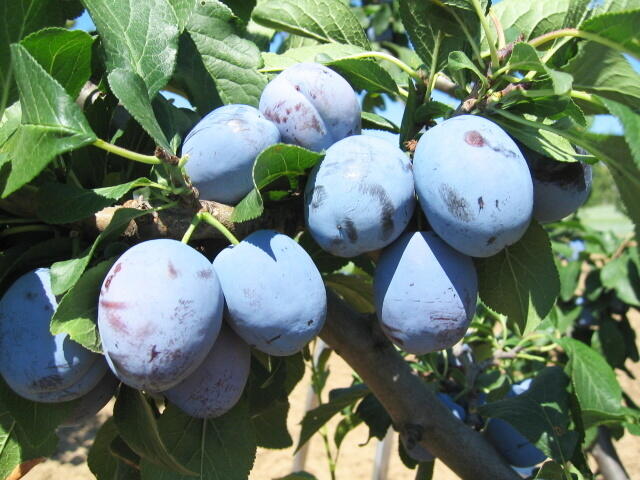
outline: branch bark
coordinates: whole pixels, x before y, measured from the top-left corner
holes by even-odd
[[[601,425],[598,429],[598,434],[596,442],[591,452],[598,465],[599,470],[606,480],[628,480],[630,479],[619,457],[613,444],[609,430]]]
[[[389,413],[395,427],[409,446],[418,443],[435,455],[464,480],[516,480],[520,478],[514,471],[482,436],[455,418],[451,413],[413,372],[407,363],[386,338],[376,322],[370,317],[359,315],[329,291],[327,320],[320,336],[329,345],[357,372]]]

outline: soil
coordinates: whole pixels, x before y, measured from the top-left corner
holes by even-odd
[[[89,480],[94,478],[86,464],[86,456],[96,431],[111,413],[112,405],[108,405],[100,412],[95,421],[86,426],[60,429],[59,434],[61,440],[58,451],[52,458],[37,466],[25,476],[25,480]],[[361,425],[348,434],[343,442],[337,463],[336,476],[338,480],[383,480],[384,477],[373,478],[375,450],[378,443],[375,439],[367,442],[368,430],[366,426]],[[250,480],[268,480],[287,475],[292,472],[294,447],[282,450],[271,450],[259,449]],[[289,429],[295,444],[300,430],[299,422],[303,418],[309,386],[309,371],[290,396],[291,408],[289,419]],[[627,434],[616,443],[617,450],[631,478],[640,478],[640,438]],[[305,470],[315,475],[320,480],[331,480],[322,440],[318,434],[310,441]],[[348,386],[351,382],[352,370],[339,356],[334,354],[329,362],[330,373],[326,391],[335,388]],[[398,438],[394,433],[391,458],[386,479],[392,480],[413,480],[415,472],[406,468],[396,455]],[[640,404],[640,381],[629,378],[625,373],[618,373],[619,379],[624,390],[636,403]],[[436,461],[435,480],[454,480],[459,478],[440,462]],[[631,318],[633,327],[640,333],[640,314],[635,313]],[[626,365],[636,377],[640,375],[640,363]],[[339,420],[338,416],[328,423],[328,432],[332,435]]]

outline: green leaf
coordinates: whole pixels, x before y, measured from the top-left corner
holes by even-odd
[[[435,65],[436,70],[440,70],[445,66],[449,53],[458,50],[463,50],[465,43],[461,28],[452,15],[435,1],[429,0],[400,0],[400,15],[405,28],[418,55],[426,65]]]
[[[134,0],[111,0],[107,2],[100,0],[83,0],[97,28],[105,51],[108,71],[122,69],[138,75],[146,85],[147,94],[151,98],[167,84],[175,66],[179,35],[177,15],[168,0],[150,0],[141,2]]]
[[[628,252],[624,252],[623,254],[609,262],[601,269],[600,278],[602,285],[609,289],[615,290],[617,296],[625,303],[636,306],[640,306],[640,301],[639,292],[637,288],[639,280],[637,267],[633,262]]]
[[[279,54],[267,52],[261,54],[265,65],[261,71],[270,72],[275,72],[280,71],[295,64],[305,62],[314,62],[321,63],[331,61],[339,60],[346,57],[363,53],[365,50],[354,45],[333,43],[326,44],[314,45],[295,48],[291,48]]]
[[[534,2],[523,2],[519,0],[504,0],[491,6],[504,29],[506,42],[514,42],[521,33],[525,41],[543,34],[563,27],[572,0],[538,0]]]
[[[293,445],[293,441],[287,429],[287,419],[289,411],[289,403],[287,399],[275,401],[266,409],[251,418],[256,437],[257,445],[264,448],[275,449],[282,449],[287,448]]]
[[[152,182],[145,178],[140,178],[127,183],[113,186],[94,189],[84,189],[71,184],[47,183],[39,188],[37,196],[37,213],[39,218],[50,224],[61,224],[79,221],[106,207],[110,206],[132,189],[150,185]]]
[[[496,255],[488,258],[475,259],[478,275],[480,296],[483,302],[492,309],[508,316],[509,320],[518,326],[521,332],[531,332],[537,325],[537,321],[545,317],[553,306],[560,290],[560,284],[547,233],[537,222],[532,221],[530,227],[518,242],[506,248]]]
[[[363,111],[361,115],[362,119],[362,124],[363,128],[375,129],[389,131],[395,133],[397,133],[399,130],[398,126],[386,118],[374,113],[368,112]]]
[[[248,22],[250,20],[251,14],[256,5],[257,0],[222,0],[233,12],[237,17],[241,18],[244,22]]]
[[[180,36],[177,63],[172,82],[176,87],[184,91],[190,102],[202,116],[223,104],[218,94],[214,80],[207,70],[192,38],[186,31]]]
[[[114,408],[113,418],[119,433],[130,448],[143,459],[164,468],[182,475],[191,475],[195,473],[186,464],[176,459],[170,451],[177,455],[176,450],[164,442],[159,429],[159,424],[156,420],[150,406],[142,393],[122,384]]]
[[[145,215],[155,210],[141,210],[129,208],[119,208],[114,214],[111,221],[106,229],[98,235],[91,247],[87,249],[77,257],[72,259],[54,263],[51,267],[51,276],[52,290],[54,294],[59,295],[65,292],[75,285],[87,267],[93,255],[98,247],[103,241],[107,241],[119,237],[133,219]]]
[[[603,12],[613,12],[629,10],[640,8],[640,0],[606,0],[605,4],[601,8]]]
[[[87,463],[90,470],[95,476],[97,480],[134,480],[140,477],[139,471],[121,461],[111,453],[111,444],[118,436],[118,431],[112,416],[99,429],[92,444],[88,454]]]
[[[195,0],[167,0],[172,6],[176,16],[178,28],[181,33],[185,28],[188,20],[190,16],[195,5]]]
[[[563,95],[571,92],[573,78],[570,74],[554,70],[550,68],[540,60],[539,54],[537,50],[527,43],[519,42],[514,47],[508,63],[512,70],[519,71],[529,70],[547,74],[552,82],[554,95]]]
[[[222,416],[205,420],[187,416],[171,403],[163,413],[158,422],[162,438],[171,452],[190,469],[198,473],[198,478],[204,480],[246,480],[252,467],[256,452],[256,443],[246,402],[241,400],[234,408]],[[142,466],[142,480],[173,480],[194,478],[170,474],[143,459]]]
[[[253,12],[252,18],[257,22],[265,26],[328,43],[332,42],[344,44],[352,44],[368,50],[371,46],[358,20],[347,4],[340,0],[267,0],[259,4]]]
[[[420,105],[417,109],[415,115],[416,121],[420,123],[427,123],[433,120],[433,119],[443,117],[452,113],[454,110],[451,106],[444,103],[432,100]]]
[[[65,89],[70,97],[75,99],[91,74],[91,63],[93,38],[85,32],[80,30],[72,31],[61,28],[47,28],[29,35],[20,42],[22,46],[26,48],[34,59],[43,67],[45,71],[59,82]]]
[[[6,106],[12,103],[17,97],[17,91],[12,80],[13,72],[11,66],[10,44],[20,41],[25,36],[46,26],[63,26],[65,22],[65,15],[59,7],[59,0],[5,0],[0,3],[0,18],[5,19],[0,26],[0,116]]]
[[[355,413],[366,423],[369,428],[369,439],[373,437],[383,440],[392,424],[390,416],[376,397],[372,394],[369,394],[364,397],[362,401],[358,406]]]
[[[371,93],[388,93],[393,95],[398,93],[398,88],[396,83],[386,70],[373,60],[363,59],[339,59],[327,63],[327,65],[335,69],[347,79],[354,88],[366,90]]]
[[[18,44],[11,46],[16,78],[20,92],[22,114],[21,125],[17,130],[0,149],[0,153],[7,153],[11,162],[9,172],[0,174],[0,189],[4,198],[30,181],[44,169],[56,156],[91,143],[96,139],[81,110],[67,94],[63,87],[48,75],[24,47]]]
[[[601,100],[605,105],[611,114],[617,117],[620,121],[624,130],[624,137],[633,156],[633,158],[637,166],[640,166],[640,114],[629,107],[620,103],[602,98]]]
[[[255,44],[238,36],[235,26],[236,18],[228,7],[217,0],[203,0],[198,2],[194,11],[187,24],[187,28],[201,56],[205,67],[215,82],[219,96],[225,104],[238,103],[257,106],[261,92],[266,84],[266,78],[256,70],[262,66],[262,61],[259,50]]]
[[[630,54],[640,59],[640,38],[638,34],[638,26],[640,23],[640,9],[621,12],[608,13],[592,17],[580,25],[580,30],[589,33],[588,40],[594,41],[618,50],[622,52]]]
[[[585,429],[603,422],[619,420],[624,418],[621,408],[622,392],[614,371],[600,354],[582,342],[566,337],[558,341],[569,357],[570,361],[567,367],[575,393],[579,402]]]
[[[231,217],[233,222],[243,222],[260,216],[264,209],[260,190],[276,180],[284,176],[295,177],[303,175],[321,159],[324,155],[297,146],[284,144],[275,144],[262,151],[256,159],[253,168],[253,177],[255,188],[236,205]]]
[[[578,439],[577,432],[569,430],[569,395],[567,391],[569,379],[560,367],[547,367],[535,376],[529,390],[515,397],[507,398],[479,407],[480,414],[495,418],[501,418],[509,423],[547,455],[561,463],[565,463],[571,458]]]
[[[62,333],[67,333],[71,339],[79,343],[91,351],[102,353],[97,326],[98,301],[102,284],[107,273],[116,259],[109,259],[87,270],[61,300],[51,320],[51,334],[56,335]]]
[[[460,51],[454,51],[449,53],[448,60],[448,68],[453,72],[465,69],[472,71],[480,80],[483,85],[486,86],[488,85],[488,81],[485,75],[483,75],[477,67],[465,53]]]
[[[633,68],[625,57],[619,52],[599,44],[591,42],[582,42],[578,48],[578,53],[561,69],[574,77],[573,85],[575,89],[597,94],[602,97],[615,101],[636,109],[640,108],[640,75]],[[580,106],[588,111],[593,108],[589,103],[577,100]],[[594,68],[595,64],[599,68]]]
[[[330,391],[330,401],[306,413],[301,423],[301,429],[300,436],[296,451],[298,451],[311,437],[315,433],[335,415],[344,408],[355,403],[359,399],[370,393],[368,387],[364,384],[358,384],[348,388],[338,389]]]
[[[151,103],[151,99],[147,91],[147,87],[141,77],[132,71],[120,68],[115,68],[108,76],[109,84],[114,93],[122,103],[126,109],[155,141],[160,146],[168,151],[172,151],[166,138],[155,116]]]
[[[360,313],[375,313],[375,308],[373,290],[373,286],[371,280],[357,275],[345,275],[337,273],[324,276],[325,284],[330,288]]]

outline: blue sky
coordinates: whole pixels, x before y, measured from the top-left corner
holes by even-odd
[[[622,134],[623,130],[618,120],[610,115],[596,115],[591,130],[596,133],[617,134]],[[398,125],[400,124],[404,108],[404,104],[399,102],[388,101],[386,110],[380,113]],[[73,28],[88,31],[95,29],[93,22],[85,10],[82,16],[78,18]],[[457,107],[457,101],[437,90],[433,95],[434,99]],[[191,104],[183,98],[168,92],[162,92],[166,97],[174,100],[177,106],[189,108]],[[640,61],[627,57],[633,67],[636,71],[640,71]],[[499,1],[494,0],[493,4]]]

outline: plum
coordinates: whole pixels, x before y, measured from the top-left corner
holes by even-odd
[[[526,161],[514,141],[498,125],[484,118],[471,115],[461,115],[449,119],[428,130],[419,140],[414,157],[415,186],[420,204],[432,227],[442,239],[461,252],[474,257],[487,257],[518,241],[526,231],[531,219],[533,207],[533,184]]]
[[[228,247],[217,255],[213,263],[221,283],[228,311],[228,322],[239,336],[252,347],[271,355],[280,356],[291,355],[301,350],[322,328],[326,314],[326,292],[321,275],[307,252],[291,238],[271,230],[260,230],[251,234],[237,245]]]
[[[259,153],[266,148],[280,141],[280,134],[276,126],[262,115],[255,107],[234,104],[220,107],[212,111],[199,121],[186,137],[182,149],[182,155],[190,155],[185,168],[194,186],[198,189],[200,198],[234,205],[254,188],[252,174],[253,164]]]
[[[408,232],[383,251],[377,264],[374,280],[374,296],[378,318],[382,329],[389,339],[405,351],[419,355],[451,347],[463,337],[475,312],[477,293],[477,275],[471,258],[464,255],[453,249],[432,232]]]
[[[533,181],[534,195],[533,217],[541,223],[547,223],[560,220],[575,212],[587,199],[591,190],[592,176],[592,169],[590,165],[583,162],[560,162],[544,156],[522,145],[521,149],[527,161]]]
[[[122,382],[137,389],[159,392],[171,388],[192,373],[204,359],[214,343],[221,326],[224,301],[219,281],[209,261],[202,254],[185,244],[171,239],[157,239],[143,242],[127,250],[110,269],[102,285],[98,310],[98,326],[104,352],[111,369]]]
[[[419,444],[415,444],[411,449],[402,441],[408,455],[416,461],[421,462],[427,462],[435,460],[433,454],[428,450]],[[445,404],[456,418],[464,422],[466,418],[466,412],[463,407],[458,404],[452,399],[450,395],[443,393],[437,393],[438,398]]]
[[[363,135],[354,135],[337,142],[327,150],[325,158],[312,169],[305,191],[305,217],[308,230],[319,245],[331,254],[344,257],[350,257],[382,248],[397,238],[406,227],[415,209],[415,195],[411,163],[408,157],[397,147],[382,139]]]
[[[70,339],[67,334],[52,335],[50,331],[50,321],[57,307],[57,301],[51,289],[50,272],[48,268],[39,268],[23,275],[10,286],[0,301],[0,373],[10,387],[21,396],[36,401],[54,402],[71,400],[87,393],[99,380],[106,371],[106,365],[101,356],[88,350]]]
[[[67,416],[67,418],[60,426],[70,426],[79,425],[85,423],[94,417],[109,401],[115,395],[119,382],[115,376],[108,370],[94,388],[86,394],[79,398],[72,410]]]
[[[251,353],[248,345],[244,342],[227,326],[223,326],[214,345],[201,365],[190,375],[180,383],[164,393],[168,400],[173,403],[190,416],[198,418],[209,418],[221,416],[233,407],[239,400],[249,375]]]
[[[489,441],[502,456],[512,465],[518,467],[529,467],[538,464],[546,459],[546,455],[541,451],[509,423],[504,420],[498,418],[494,418],[490,420],[486,429],[486,434]],[[531,379],[526,379],[518,384],[512,385],[506,397],[513,397],[521,394],[527,391],[531,384]]]
[[[318,152],[327,148],[337,141],[351,135],[360,133],[361,123],[361,108],[356,94],[347,81],[338,74],[323,65],[315,63],[299,63],[284,70],[271,81],[264,89],[259,102],[259,110],[277,126],[284,142],[298,145]]]

